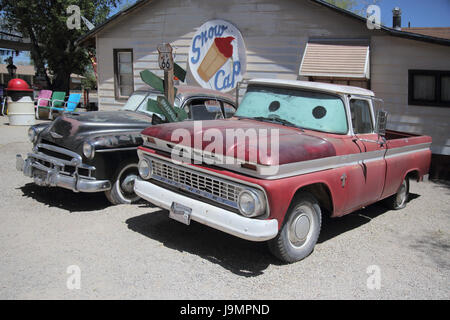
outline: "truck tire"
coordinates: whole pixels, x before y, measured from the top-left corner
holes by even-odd
[[[407,176],[403,181],[397,192],[397,193],[390,197],[385,200],[385,203],[389,209],[394,210],[399,210],[405,208],[407,204],[409,196],[409,179]]]
[[[135,159],[129,159],[122,162],[119,166],[113,178],[112,183],[112,189],[105,191],[106,198],[114,205],[123,204],[131,204],[137,202],[140,198],[135,194],[134,189],[134,180],[138,175],[138,164]]]
[[[307,192],[302,192],[294,198],[284,220],[283,225],[276,237],[268,242],[268,247],[272,254],[284,262],[291,263],[302,260],[311,254],[319,237],[322,219],[321,209],[317,200],[313,195]]]

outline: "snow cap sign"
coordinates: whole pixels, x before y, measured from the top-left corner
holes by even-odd
[[[244,75],[246,71],[246,48],[240,31],[233,25],[228,22],[221,20],[213,20],[205,23],[198,29],[192,40],[189,55],[189,63],[190,69],[195,79],[202,87],[216,90],[226,92],[233,90],[236,86],[238,81],[242,81]]]

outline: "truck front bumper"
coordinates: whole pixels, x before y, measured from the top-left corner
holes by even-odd
[[[195,221],[213,228],[246,240],[259,242],[272,239],[278,235],[278,223],[277,219],[265,220],[244,217],[234,212],[223,209],[192,198],[177,193],[159,186],[147,181],[137,178],[134,185],[134,190],[137,195],[159,207],[169,210],[174,202],[183,205],[192,209],[191,219]]]
[[[111,189],[111,182],[108,180],[97,180],[93,178],[79,176],[77,173],[71,174],[62,173],[61,170],[65,165],[58,159],[38,153],[30,153],[25,161],[20,154],[16,156],[16,169],[23,172],[25,176],[31,177],[37,185],[44,186],[49,186],[60,187],[71,190],[75,192],[90,192],[88,193],[104,191]],[[42,164],[42,162],[47,163],[48,166]]]

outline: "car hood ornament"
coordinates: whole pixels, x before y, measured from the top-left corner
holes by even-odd
[[[51,131],[50,134],[54,139],[58,139],[63,138],[63,136],[55,132]]]

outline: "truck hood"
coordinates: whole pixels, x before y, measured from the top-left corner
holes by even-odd
[[[78,149],[83,142],[87,140],[94,140],[98,137],[113,135],[122,135],[134,132],[137,134],[148,126],[151,126],[151,117],[144,114],[128,111],[113,111],[107,112],[99,111],[97,112],[75,113],[64,114],[53,121],[46,130],[42,131],[41,138],[66,148],[73,150]]]
[[[286,164],[335,156],[336,151],[332,143],[322,138],[305,133],[299,129],[270,123],[244,119],[238,120],[230,119],[228,120],[191,121],[152,126],[142,132],[145,136],[150,136],[159,140],[158,145],[162,145],[166,142],[183,145],[193,149],[211,152],[217,155],[224,155],[233,157],[242,161],[254,163],[256,158],[256,164],[265,166]],[[245,143],[243,138],[245,135]]]

